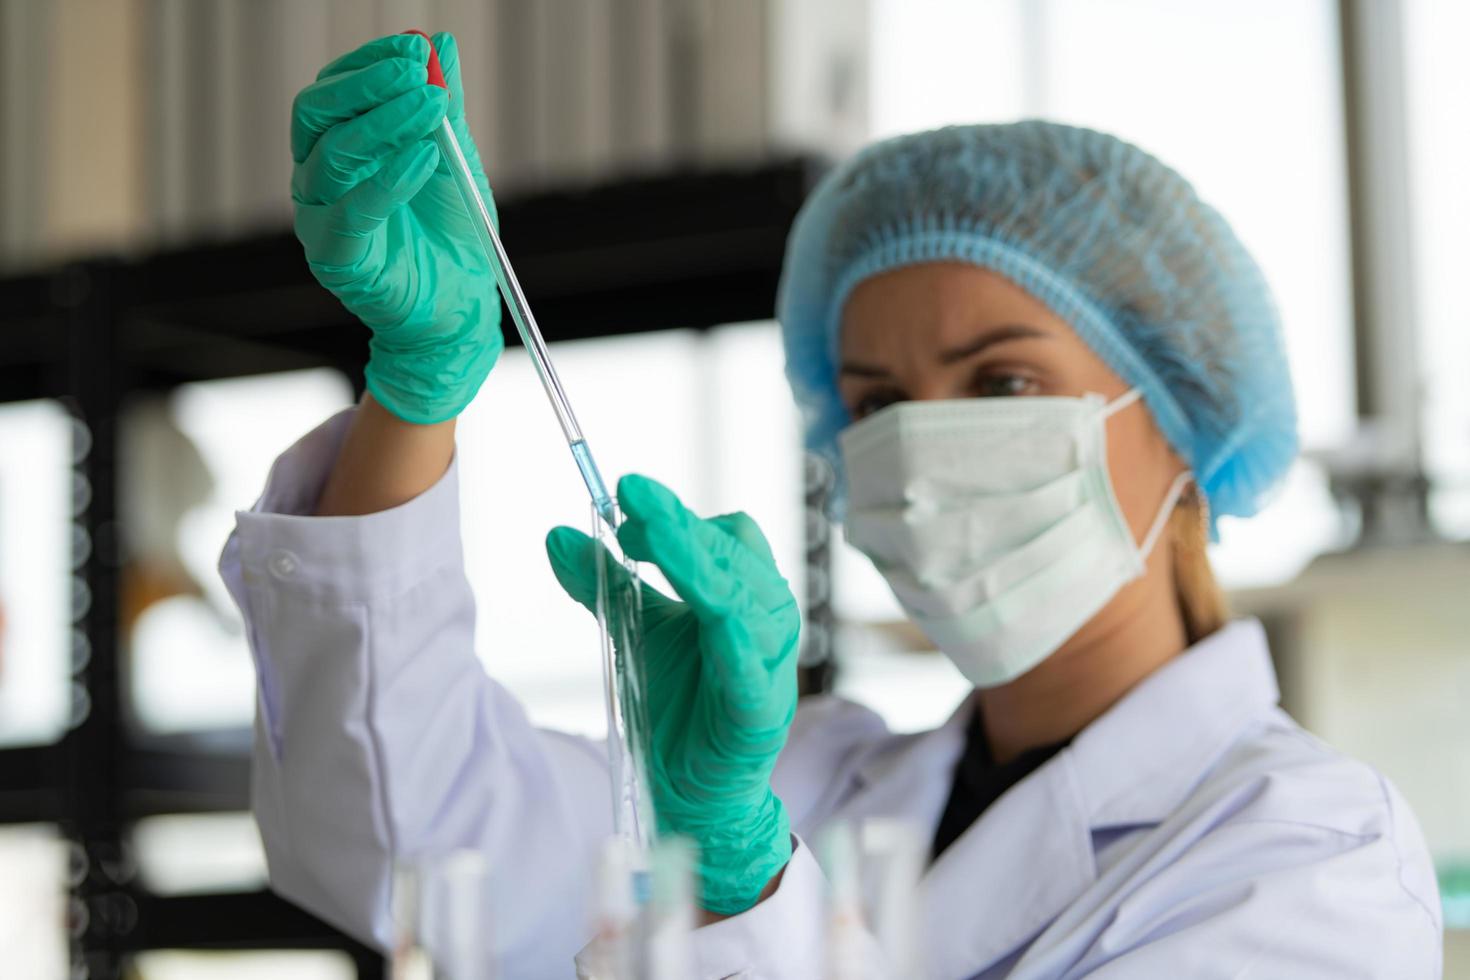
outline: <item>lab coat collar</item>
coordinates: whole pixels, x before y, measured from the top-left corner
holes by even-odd
[[[1079,734],[1070,748],[1092,829],[1158,823],[1176,809],[1212,763],[1226,751],[1250,720],[1277,703],[1279,694],[1263,627],[1257,620],[1241,620],[1228,625],[1157,670]]]
[[[1096,879],[1090,833],[1075,774],[1063,751],[1003,795],[929,867],[920,884],[918,899],[928,934],[926,975],[955,979],[975,976],[1034,936]],[[852,814],[881,814],[907,818],[930,833],[937,824],[951,787],[953,769],[963,749],[966,731],[976,707],[973,694],[938,729],[908,737],[869,762],[859,772],[863,785],[850,804]],[[1004,889],[1006,898],[998,902],[996,889]]]
[[[1080,733],[1071,744],[997,800],[930,868],[920,886],[920,900],[930,932],[931,973],[942,978],[971,978],[1017,950],[1092,885],[1097,876],[1092,832],[1112,826],[1157,823],[1171,812],[1250,720],[1276,701],[1277,691],[1262,628],[1254,621],[1230,625],[1159,669]],[[974,705],[970,697],[941,728],[917,737],[864,767],[864,810],[903,814],[932,829],[944,804]],[[996,889],[1004,889],[1006,900],[996,901]],[[984,921],[976,921],[976,909],[985,909]]]
[[[947,848],[921,881],[919,900],[929,932],[929,969],[933,976],[957,980],[975,976],[1012,952],[1036,934],[1089,887],[1097,875],[1091,835],[1072,754],[1063,750],[992,803],[973,825]]]

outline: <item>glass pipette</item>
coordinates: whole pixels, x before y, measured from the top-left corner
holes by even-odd
[[[643,791],[641,737],[646,728],[636,681],[630,683],[617,651],[633,662],[630,651],[637,631],[639,589],[635,575],[625,589],[611,586],[604,563],[612,560],[605,539],[598,568],[599,581],[597,614],[603,642],[604,685],[609,707],[608,746],[615,798],[613,808],[614,824],[621,836],[641,851],[648,847],[655,824]],[[435,131],[434,138],[449,169],[471,223],[489,260],[520,336],[558,420],[597,512],[608,528],[617,529],[621,514],[611,499],[557,375],[536,322],[493,223],[492,216],[447,116]],[[428,82],[448,89],[432,40],[422,30],[414,32],[429,41]],[[647,897],[648,874],[634,873],[632,879],[639,901]],[[608,602],[619,602],[620,610],[607,609]]]
[[[615,511],[610,496],[557,375],[541,333],[493,223],[490,213],[447,115],[433,135],[453,178],[470,220],[490,262],[521,339],[550,402],[597,511],[611,524],[616,525]],[[430,84],[448,89],[432,40],[422,31],[412,30],[404,33],[418,34],[429,41],[428,79]]]

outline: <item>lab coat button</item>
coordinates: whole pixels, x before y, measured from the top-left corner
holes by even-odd
[[[299,566],[299,562],[295,555],[285,550],[278,550],[271,555],[268,561],[268,566],[272,574],[281,579],[289,579],[294,575]]]

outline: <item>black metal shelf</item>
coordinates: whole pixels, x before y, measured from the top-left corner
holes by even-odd
[[[381,958],[374,950],[345,936],[334,942],[323,942],[323,937],[340,935],[331,925],[266,890],[240,893],[189,894],[172,896],[138,895],[134,900],[137,924],[127,939],[133,953],[156,949],[233,950],[272,949],[340,949],[359,964],[359,972],[373,967]]]
[[[128,724],[117,632],[116,428],[121,407],[130,395],[191,382],[326,366],[343,371],[359,390],[368,332],[311,278],[294,237],[286,231],[236,241],[204,243],[137,258],[95,257],[0,280],[0,402],[46,397],[62,399],[87,431],[90,447],[76,467],[92,488],[91,503],[75,520],[95,545],[78,552],[77,573],[94,597],[78,624],[92,650],[73,678],[90,700],[90,712],[57,745],[0,749],[0,822],[56,823],[89,860],[72,898],[89,910],[72,954],[96,978],[121,977],[127,956],[150,948],[335,948],[349,952],[363,976],[381,976],[381,959],[330,926],[269,894],[159,897],[146,893],[129,869],[127,836],[133,821],[154,814],[248,809],[248,735],[160,739],[139,736]],[[676,328],[704,328],[771,317],[787,231],[821,164],[795,159],[742,169],[652,177],[501,202],[501,230],[548,341],[589,339]],[[506,341],[519,343],[507,315]]]

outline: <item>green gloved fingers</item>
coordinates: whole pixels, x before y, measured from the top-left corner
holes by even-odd
[[[671,491],[647,477],[630,475],[619,481],[618,498],[626,518],[618,531],[619,542],[629,557],[656,565],[702,625],[713,679],[727,700],[726,708],[740,727],[732,736],[748,742],[760,735],[783,738],[795,705],[795,671],[779,672],[774,669],[794,656],[799,628],[799,609],[786,581],[777,571],[769,546],[753,520],[743,513],[702,520],[687,509]],[[772,686],[791,681],[791,699],[770,697]]]
[[[457,47],[449,34],[434,36],[450,92],[427,84],[428,42],[416,35],[395,35],[375,40],[329,64],[294,101],[291,133],[296,230],[314,276],[372,331],[366,386],[380,403],[406,421],[428,424],[456,416],[472,399],[503,349],[499,301],[492,270],[432,135],[448,117],[488,203],[494,203],[465,121]]]
[[[382,36],[367,42],[359,47],[336,58],[321,69],[316,76],[318,80],[353,71],[393,57],[401,57],[426,66],[429,48],[424,38],[417,34],[400,33]]]
[[[292,200],[300,204],[332,204],[380,169],[399,149],[431,138],[445,116],[448,94],[438,87],[423,85],[397,96],[331,128],[316,141],[306,160],[293,174]]]
[[[427,69],[423,61],[412,57],[389,56],[348,72],[322,76],[299,92],[293,104],[290,138],[292,156],[295,163],[303,163],[321,136],[337,124],[354,118],[397,97],[427,85]]]
[[[620,482],[617,495],[626,517],[617,534],[627,556],[656,564],[674,588],[678,601],[644,585],[640,653],[650,727],[648,758],[650,787],[661,831],[692,836],[700,845],[705,908],[731,915],[750,907],[790,856],[789,824],[783,806],[770,789],[770,777],[796,708],[795,658],[799,631],[798,606],[755,522],[742,513],[701,520],[658,482],[631,475]],[[548,552],[557,578],[572,597],[590,609],[595,609],[597,543],[571,528],[557,528],[548,538]]]
[[[549,559],[559,583],[572,598],[595,615],[598,583],[596,564],[598,548],[602,550],[609,574],[621,583],[628,582],[629,573],[585,532],[561,525],[548,534],[546,543]],[[692,637],[699,625],[685,604],[669,598],[646,583],[641,583],[641,604],[639,612],[645,637],[652,632],[663,640],[683,630]]]
[[[395,211],[413,198],[433,174],[439,158],[438,146],[429,140],[420,140],[394,152],[377,171],[350,189],[338,200],[327,206],[297,208],[296,225],[298,235],[311,237],[315,244],[315,261],[313,270],[325,286],[339,277],[346,283],[354,281],[359,265],[367,259],[369,251],[378,243],[374,234]]]

